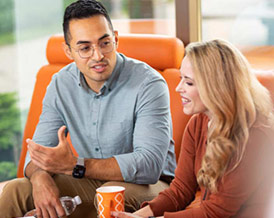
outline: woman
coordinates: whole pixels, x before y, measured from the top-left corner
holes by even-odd
[[[162,192],[153,201],[143,203],[143,208],[133,214],[113,212],[113,216],[120,218],[128,218],[133,217],[137,218],[153,216],[158,217],[173,218],[196,217],[219,217],[223,218],[228,217],[266,217],[267,204],[270,200],[273,181],[273,141],[274,119],[272,102],[269,93],[258,81],[251,71],[247,61],[237,49],[228,42],[221,40],[214,40],[206,42],[189,44],[186,49],[186,54],[181,67],[181,75],[182,79],[176,90],[181,95],[184,113],[193,115],[186,128],[183,138],[181,151],[175,177],[169,188]],[[184,209],[190,204],[199,188],[201,189],[201,203],[198,208]]]

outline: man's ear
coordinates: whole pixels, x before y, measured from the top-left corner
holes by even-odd
[[[114,33],[115,40],[116,46],[116,50],[118,47],[118,40],[119,42],[118,35],[118,31],[115,30]]]
[[[69,59],[73,60],[73,58],[71,52],[71,48],[64,42],[63,41],[62,46],[64,51],[66,55]]]

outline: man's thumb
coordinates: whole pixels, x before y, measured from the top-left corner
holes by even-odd
[[[66,126],[63,126],[59,128],[58,133],[59,143],[65,141],[66,139],[66,133],[65,135]]]

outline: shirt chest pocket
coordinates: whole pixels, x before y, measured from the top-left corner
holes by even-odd
[[[106,121],[102,123],[99,127],[99,132],[98,130],[100,146],[103,154],[103,156],[112,156],[118,154],[126,153],[134,151],[133,150],[132,142],[133,134],[133,125],[132,121],[126,120],[120,122]]]

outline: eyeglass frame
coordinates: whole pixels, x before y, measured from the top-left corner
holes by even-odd
[[[81,56],[79,50],[81,49],[77,49],[73,47],[68,43],[66,43],[68,47],[74,49],[76,53],[77,52],[79,56],[79,57],[83,59],[87,59],[93,56],[95,51],[95,47],[93,46],[99,46],[97,45],[91,44],[90,46],[92,49],[92,53],[91,55],[87,57],[83,57]],[[113,45],[111,50],[107,52],[102,53],[104,52],[102,52],[100,47],[98,47],[99,50],[101,54],[105,54],[109,53],[113,51],[115,46],[114,45],[118,44],[114,41],[112,41],[112,43]]]

